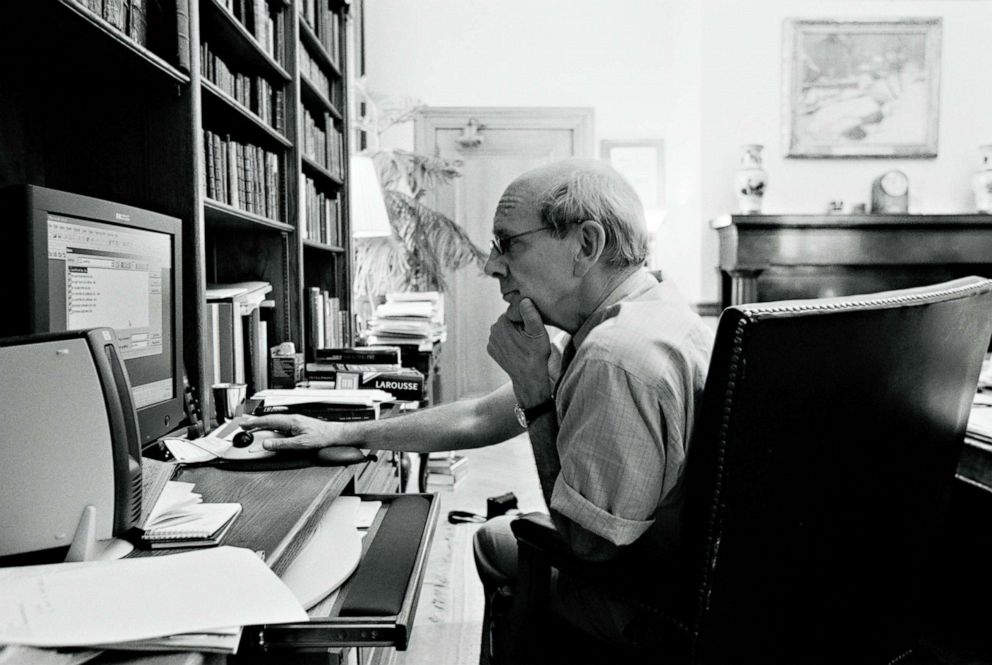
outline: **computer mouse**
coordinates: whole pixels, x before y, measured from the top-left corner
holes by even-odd
[[[254,440],[253,433],[246,431],[236,433],[232,440],[232,445],[236,448],[245,448],[250,446]]]
[[[249,432],[238,432],[232,439],[232,446],[221,457],[225,460],[257,460],[275,456],[278,452],[264,449],[261,443],[267,439],[286,438],[283,434],[269,430],[256,430]]]
[[[319,449],[314,455],[314,464],[318,466],[342,466],[366,461],[366,456],[364,452],[357,448],[350,446],[332,446]]]

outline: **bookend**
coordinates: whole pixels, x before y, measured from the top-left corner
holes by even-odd
[[[119,559],[130,553],[134,548],[133,544],[120,538],[113,538],[102,540],[96,540],[95,536],[96,524],[96,506],[88,505],[83,510],[72,541],[64,562],[107,561]]]

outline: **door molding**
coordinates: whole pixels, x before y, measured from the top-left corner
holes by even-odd
[[[571,129],[574,134],[573,156],[577,157],[594,158],[594,111],[592,107],[427,107],[416,114],[415,121],[415,151],[425,154],[433,154],[435,132],[442,129],[460,129],[466,126],[470,120],[485,117],[485,125],[481,130],[483,136],[486,128],[520,129]]]

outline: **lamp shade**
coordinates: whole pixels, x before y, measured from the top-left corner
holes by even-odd
[[[385,204],[381,187],[372,158],[366,155],[353,155],[350,160],[350,208],[352,236],[358,238],[382,237],[391,235],[392,231]]]

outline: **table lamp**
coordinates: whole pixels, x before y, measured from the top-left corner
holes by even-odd
[[[388,237],[392,232],[380,184],[373,159],[369,155],[356,154],[351,157],[350,166],[350,205],[352,238]]]

